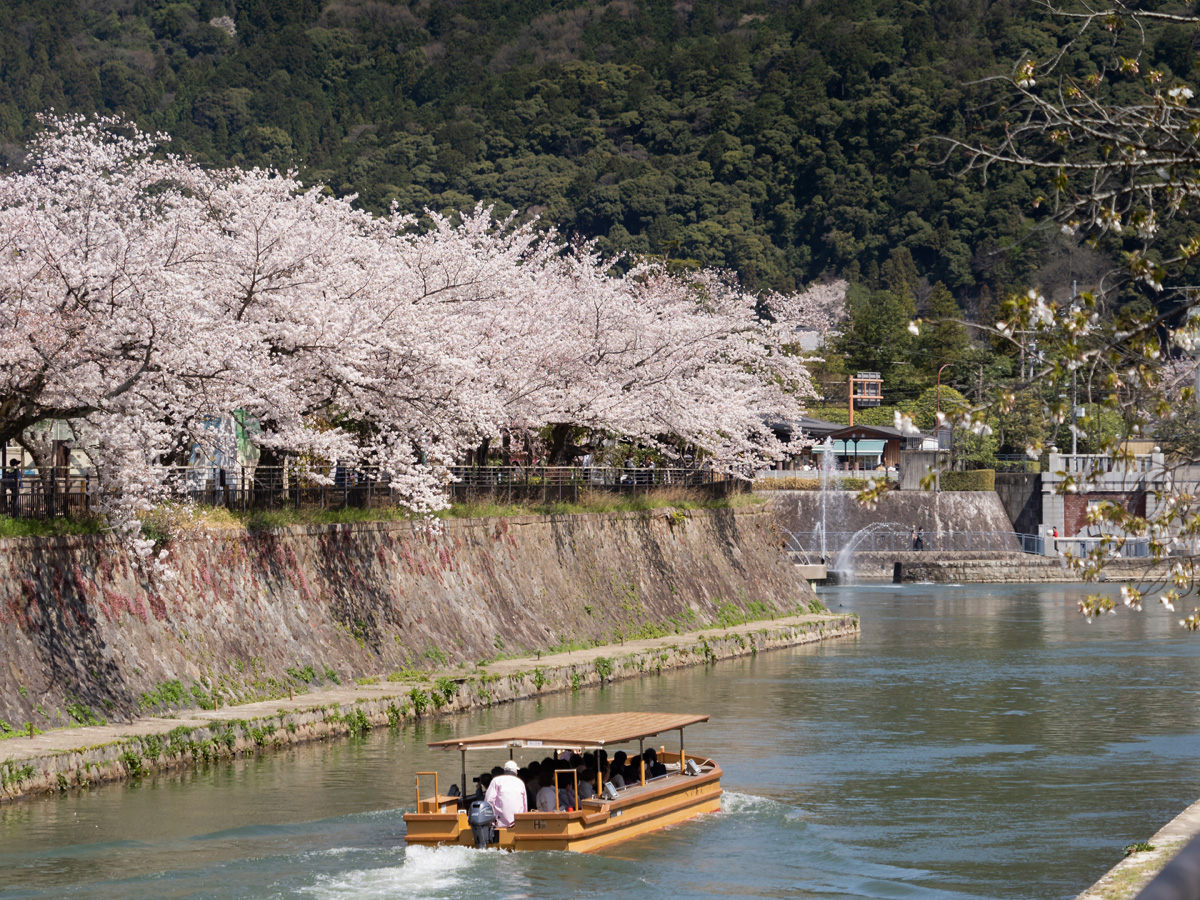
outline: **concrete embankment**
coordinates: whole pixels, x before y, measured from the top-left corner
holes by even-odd
[[[1193,838],[1200,834],[1200,801],[1197,801],[1156,833],[1139,849],[1131,848],[1131,852],[1091,887],[1079,895],[1077,900],[1132,900],[1151,879]]]
[[[943,552],[917,551],[876,551],[854,554],[854,577],[875,580],[892,580],[897,562],[901,567],[903,582],[960,583],[1082,583],[1080,575],[1069,567],[1065,558],[1042,557],[1018,552],[983,551]],[[1133,582],[1162,580],[1169,574],[1169,564],[1152,564],[1149,560],[1119,559],[1108,562],[1103,572],[1104,580],[1110,582]]]
[[[169,547],[169,571],[146,571],[118,542],[102,537],[0,540],[0,732],[108,721],[194,706],[215,707],[281,697],[381,673],[471,667],[480,661],[661,635],[806,612],[815,596],[780,551],[781,537],[771,512],[760,509],[703,511],[656,510],[642,513],[445,521],[438,530],[407,522],[285,528],[267,532],[201,532],[174,540]]]
[[[654,676],[668,670],[856,634],[859,624],[856,616],[812,614],[765,622],[750,623],[539,657],[498,661],[469,671],[454,670],[413,680],[381,680],[219,710],[181,710],[176,717],[145,717],[128,724],[59,729],[29,738],[12,737],[0,742],[0,801],[64,791],[164,770],[206,764],[383,726],[395,726],[414,718],[465,711],[499,703],[635,677]]]

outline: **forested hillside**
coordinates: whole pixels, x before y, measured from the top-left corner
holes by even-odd
[[[1043,261],[1039,244],[1020,243],[1036,191],[1025,174],[1002,173],[985,188],[934,164],[939,148],[919,142],[933,134],[970,134],[974,117],[963,83],[1055,41],[1035,4],[1012,0],[820,0],[813,2],[618,0],[590,4],[571,0],[388,2],[384,0],[9,0],[0,7],[0,134],[10,166],[42,110],[121,112],[174,136],[177,147],[208,161],[293,166],[339,193],[357,192],[366,208],[464,208],[479,200],[540,215],[567,233],[599,237],[605,249],[647,252],[734,268],[748,285],[788,289],[834,273],[875,288],[879,267],[895,248],[908,247],[920,276],[945,284],[966,305],[1028,277]]]

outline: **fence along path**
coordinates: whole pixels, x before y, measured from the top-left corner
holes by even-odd
[[[388,472],[372,467],[240,467],[232,471],[207,466],[174,469],[165,473],[169,495],[179,500],[243,510],[267,510],[291,508],[385,508],[397,505]],[[452,467],[447,488],[451,501],[536,502],[577,502],[582,491],[633,493],[673,487],[698,489],[717,496],[737,489],[745,481],[711,469],[521,466]],[[94,473],[56,469],[46,478],[27,468],[16,481],[7,475],[0,485],[0,512],[14,517],[43,518],[90,515],[95,508],[100,484]]]

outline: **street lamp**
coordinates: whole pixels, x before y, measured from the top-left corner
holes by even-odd
[[[938,415],[937,420],[938,448],[940,451],[940,434],[942,425],[940,417],[940,378],[943,370],[953,363],[945,363],[938,370],[937,377],[936,412]],[[953,437],[953,427],[951,425],[950,434],[951,456],[952,455]],[[939,482],[939,491],[940,489],[940,480]]]
[[[936,412],[940,414],[940,378],[943,370],[953,364],[951,363],[946,363],[939,368],[937,374]]]

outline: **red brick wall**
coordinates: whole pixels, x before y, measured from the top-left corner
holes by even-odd
[[[1096,492],[1085,494],[1069,494],[1064,496],[1064,527],[1062,536],[1067,537],[1078,535],[1087,528],[1087,511],[1089,503],[1104,502],[1115,502],[1120,504],[1128,511],[1139,516],[1144,516],[1146,511],[1146,498],[1145,491],[1133,491],[1128,493],[1106,492]]]

